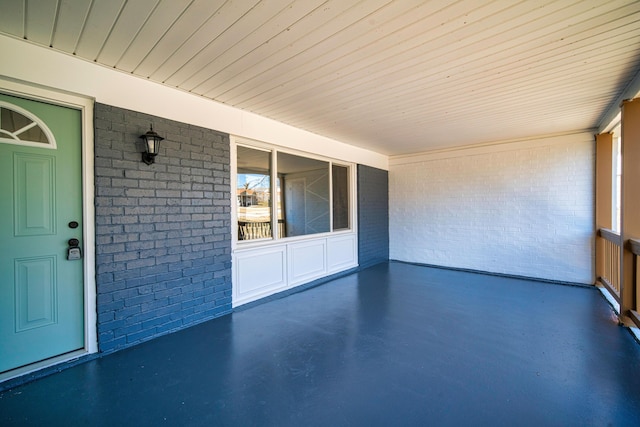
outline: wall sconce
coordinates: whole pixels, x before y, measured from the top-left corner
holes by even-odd
[[[145,149],[146,151],[142,153],[142,160],[145,164],[150,165],[155,162],[155,157],[159,152],[160,143],[164,138],[160,137],[153,129],[151,124],[149,131],[139,137],[144,140],[145,144]]]

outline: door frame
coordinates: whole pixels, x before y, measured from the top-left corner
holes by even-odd
[[[61,355],[0,374],[0,382],[23,375],[41,369],[72,360],[98,351],[97,334],[96,288],[95,269],[95,214],[94,201],[95,197],[94,184],[94,150],[93,113],[94,99],[83,96],[21,81],[0,75],[0,91],[9,95],[21,96],[36,101],[40,101],[71,108],[81,111],[82,163],[81,167],[82,183],[83,251],[84,309],[84,348],[79,350]]]

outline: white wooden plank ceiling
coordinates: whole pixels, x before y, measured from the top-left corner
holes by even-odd
[[[432,149],[591,129],[598,125],[605,112],[640,70],[640,0],[521,0],[431,1],[413,0],[0,0],[0,32],[224,103],[351,144],[392,155],[419,152]]]

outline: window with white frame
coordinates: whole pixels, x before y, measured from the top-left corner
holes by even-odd
[[[612,208],[612,227],[615,232],[620,232],[621,216],[621,172],[622,166],[621,159],[621,144],[622,146],[621,127],[619,123],[613,130],[612,161]]]
[[[236,156],[237,240],[242,241],[276,239],[350,230],[352,212],[350,195],[352,194],[351,183],[352,165],[336,162],[331,159],[322,158],[273,147],[237,145]]]

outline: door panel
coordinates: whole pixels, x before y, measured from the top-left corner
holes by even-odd
[[[56,145],[39,144],[38,140],[46,140],[39,128],[20,116],[8,126],[6,121],[13,119],[9,113],[0,116],[5,122],[0,128],[9,128],[10,132],[0,133],[5,139],[0,147],[0,373],[6,371],[84,348],[84,289],[82,260],[67,260],[68,239],[74,238],[82,241],[81,111],[6,95],[0,94],[1,107],[6,108],[10,104],[38,118],[55,139]],[[5,143],[12,132],[32,139],[36,143]],[[74,228],[68,226],[73,220],[79,224]]]
[[[38,236],[55,234],[55,211],[53,203],[55,199],[55,165],[53,156],[44,156],[28,155],[16,153],[14,157],[14,189],[13,193],[14,201],[14,216],[15,236]]]
[[[40,257],[42,258],[15,259],[15,294],[16,332],[21,332],[26,330],[56,323],[57,317],[56,290],[55,257]]]

